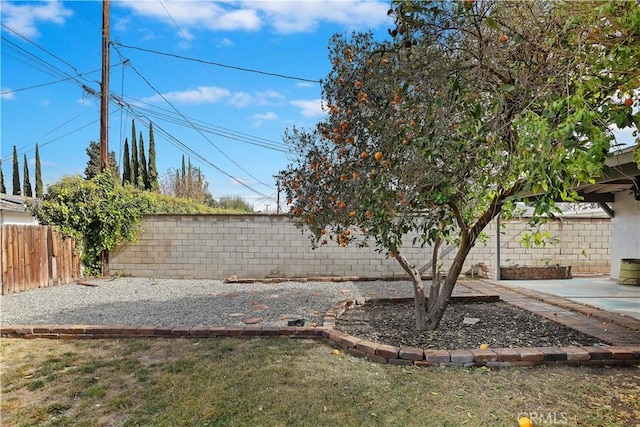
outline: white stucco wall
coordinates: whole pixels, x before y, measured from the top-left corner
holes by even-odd
[[[628,258],[640,258],[640,201],[636,201],[630,192],[617,192],[615,196],[614,208],[615,216],[611,220],[611,259],[610,263],[611,269],[611,276],[614,280],[619,278],[619,274],[621,259]]]
[[[0,209],[0,224],[5,224],[28,225],[37,225],[38,221],[32,216],[28,212],[24,212],[12,210],[6,210]]]

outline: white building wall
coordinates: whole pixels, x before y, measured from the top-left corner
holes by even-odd
[[[4,224],[27,225],[38,225],[38,221],[32,216],[28,212],[24,212],[12,210],[4,210],[0,209],[0,225]]]
[[[633,258],[640,259],[640,201],[636,201],[630,192],[620,192],[615,195],[614,210],[615,214],[611,221],[611,241],[616,243],[611,245],[611,277],[618,280],[621,260],[627,258]]]

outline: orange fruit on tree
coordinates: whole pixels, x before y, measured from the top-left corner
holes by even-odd
[[[350,234],[350,230],[346,229],[348,230],[345,230],[344,235],[349,236]]]
[[[501,34],[498,39],[499,43],[505,43],[508,39],[509,38],[505,35],[507,34]]]
[[[360,156],[362,159],[366,159],[368,156],[367,152],[366,151],[362,151],[360,155]]]
[[[363,83],[359,81],[356,81],[355,83],[355,87],[359,89],[363,87]]]
[[[383,153],[379,151],[374,154],[374,157],[376,161],[380,161],[383,157]]]
[[[340,201],[338,204],[339,209],[340,208],[344,208],[346,207],[346,203],[344,201]]]
[[[630,97],[625,99],[624,104],[626,106],[631,107],[633,104],[634,103],[633,98]]]
[[[355,211],[351,211],[349,214],[350,217],[354,217],[356,216],[356,212]]]

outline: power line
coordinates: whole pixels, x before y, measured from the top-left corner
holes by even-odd
[[[127,45],[115,40],[112,44],[126,48],[169,57],[210,65],[246,72],[287,79],[305,82],[321,84],[321,82],[318,78],[317,80],[298,77],[281,74],[235,66],[194,58],[179,55],[171,53],[162,52],[155,50],[133,46]]]
[[[273,189],[272,187],[258,179],[232,159],[207,137],[194,125],[161,93],[132,65],[129,60],[129,65],[140,78],[155,92],[178,114],[195,130],[216,149],[235,165],[253,179],[271,189]],[[259,194],[262,194],[238,179],[223,171],[223,170],[209,162],[209,164],[235,181],[253,191]],[[114,48],[122,58],[118,48]]]
[[[0,95],[9,94],[17,92],[29,90],[33,89],[47,86],[63,82],[70,80],[73,80],[86,74],[91,74],[100,71],[100,69],[87,72],[78,74],[75,76],[66,77],[59,80],[54,81],[17,89],[12,89],[0,92]],[[122,64],[121,63],[110,66],[113,68]]]
[[[62,62],[66,65],[73,69],[76,74],[81,74],[74,66],[65,60],[41,46],[32,41],[4,24],[0,23],[1,26],[6,29],[20,38],[33,45],[39,49],[45,52]]]

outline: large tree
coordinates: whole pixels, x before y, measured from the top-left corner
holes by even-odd
[[[43,183],[42,178],[41,161],[40,157],[38,144],[36,142],[35,153],[35,194],[37,198],[42,198],[44,193]]]
[[[140,175],[139,164],[138,152],[136,135],[135,122],[136,121],[132,120],[132,130],[131,153],[131,181],[134,186],[138,186],[138,179]]]
[[[87,165],[85,168],[85,178],[90,180],[101,173],[100,148],[100,142],[96,141],[91,141],[85,150],[88,157]],[[119,180],[119,168],[114,151],[110,151],[108,155],[108,160],[107,164],[113,175]]]
[[[147,166],[143,136],[142,132],[140,132],[139,155],[139,161],[140,175],[138,185],[139,188],[149,190],[150,186],[148,173]]]
[[[329,44],[332,70],[323,83],[323,102],[329,115],[310,132],[293,128],[286,135],[299,157],[280,174],[298,224],[308,230],[315,245],[327,244],[333,239],[343,246],[374,241],[379,250],[397,260],[411,278],[414,288],[417,328],[437,329],[466,258],[488,224],[498,215],[508,216],[517,201],[529,197],[536,220],[554,211],[554,200],[574,200],[576,184],[593,180],[599,174],[613,138],[608,126],[614,123],[623,126],[633,123],[633,113],[623,94],[638,86],[638,32],[640,16],[636,2],[583,4],[545,1],[503,2],[486,0],[474,2],[404,1],[395,3],[389,14],[396,19],[391,41],[375,42],[370,34],[354,34],[350,40],[336,35]],[[405,239],[432,247],[432,284],[426,291],[417,266],[403,254]],[[458,247],[442,283],[438,280],[439,248],[444,242]],[[626,17],[629,21],[619,25],[619,17]]]
[[[123,153],[123,170],[122,183],[123,185],[132,183],[131,172],[132,174],[131,167],[131,160],[129,151],[129,147],[128,138],[125,138]]]
[[[160,191],[159,190],[158,173],[156,163],[156,151],[154,135],[153,128],[153,123],[150,122],[149,127],[149,146],[148,169],[148,175],[150,190],[156,192]]]
[[[32,188],[30,181],[29,173],[28,162],[26,154],[23,157],[23,193],[25,197],[33,197],[33,193]]]
[[[12,191],[12,195],[21,195],[19,168],[19,164],[16,146],[14,144],[13,149],[13,162]]]
[[[6,194],[6,188],[4,180],[4,177],[2,169],[2,162],[0,159],[0,194]]]

